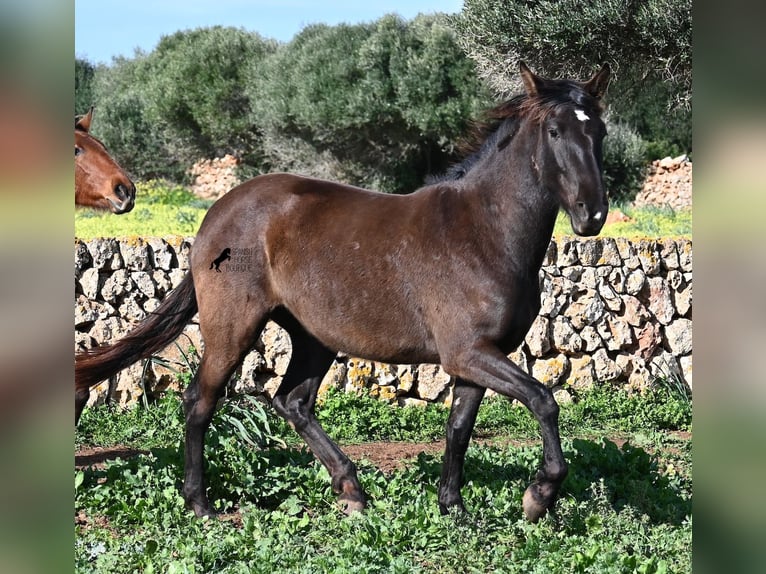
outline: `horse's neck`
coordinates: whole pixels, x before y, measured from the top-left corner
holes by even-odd
[[[493,151],[480,161],[463,180],[464,190],[481,198],[479,202],[482,217],[492,225],[496,233],[497,241],[502,244],[512,257],[520,271],[537,275],[551,239],[559,207],[554,198],[540,184],[532,161],[533,146],[520,140],[512,142],[506,149]]]

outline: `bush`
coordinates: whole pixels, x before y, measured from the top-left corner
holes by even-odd
[[[646,170],[646,158],[647,146],[641,137],[630,127],[621,123],[608,123],[608,137],[604,140],[603,159],[604,180],[611,200],[620,202],[634,199],[640,189],[643,182]]]
[[[322,25],[309,26],[270,58],[254,65],[247,90],[253,105],[253,115],[264,127],[263,142],[270,169],[295,171],[390,192],[411,191],[423,183],[426,174],[443,170],[451,160],[455,140],[465,131],[468,121],[486,102],[472,64],[462,53],[451,30],[440,16],[420,16],[409,23],[391,14],[371,24],[330,26]]]

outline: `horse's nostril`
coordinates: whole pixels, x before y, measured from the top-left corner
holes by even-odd
[[[135,197],[135,187],[132,183],[129,187],[122,183],[119,183],[114,189],[115,193],[120,200],[124,201]]]

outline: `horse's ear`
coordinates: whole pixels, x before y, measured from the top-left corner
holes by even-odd
[[[610,68],[608,63],[604,63],[601,69],[589,80],[584,85],[584,90],[596,99],[601,99],[606,91],[609,82],[610,74]]]
[[[532,96],[537,95],[544,82],[542,78],[534,74],[523,61],[519,61],[519,70],[527,95]]]
[[[89,132],[92,119],[93,109],[94,109],[92,105],[88,112],[84,115],[80,116],[76,116],[75,121],[75,129],[78,129],[87,133]]]

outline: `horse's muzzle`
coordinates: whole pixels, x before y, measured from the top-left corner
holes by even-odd
[[[114,198],[110,197],[108,199],[111,205],[111,211],[115,214],[123,214],[131,211],[135,204],[136,187],[131,181],[127,187],[123,182],[114,187]]]
[[[608,204],[598,205],[594,207],[590,207],[583,202],[577,202],[574,209],[570,213],[570,221],[573,231],[580,236],[594,236],[599,234],[606,220],[608,209]]]

